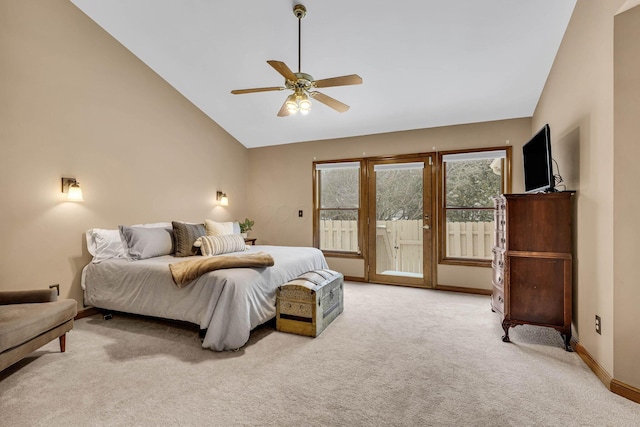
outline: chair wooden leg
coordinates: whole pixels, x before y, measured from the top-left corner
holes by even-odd
[[[66,348],[66,334],[64,334],[59,337],[60,349],[61,352],[65,352]]]

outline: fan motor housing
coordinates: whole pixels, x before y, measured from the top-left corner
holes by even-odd
[[[289,89],[301,88],[306,89],[311,89],[313,86],[314,80],[312,76],[308,74],[304,73],[294,73],[297,78],[297,81],[293,82],[286,80],[284,85]]]

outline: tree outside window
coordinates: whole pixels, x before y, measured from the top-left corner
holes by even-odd
[[[387,170],[376,172],[376,220],[380,221],[403,220],[421,220],[423,216],[423,168],[417,168],[415,169]]]

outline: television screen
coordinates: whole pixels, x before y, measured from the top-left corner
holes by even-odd
[[[546,192],[554,192],[554,181],[551,152],[550,129],[547,123],[543,128],[534,135],[523,147],[524,177],[525,193]]]

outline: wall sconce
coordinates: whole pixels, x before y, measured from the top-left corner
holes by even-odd
[[[216,195],[216,199],[220,204],[222,206],[228,206],[228,198],[226,194],[221,191],[217,191]]]
[[[67,201],[84,201],[83,197],[81,188],[80,188],[79,184],[75,178],[64,178],[64,176],[61,180],[61,185],[62,193],[67,194]]]

